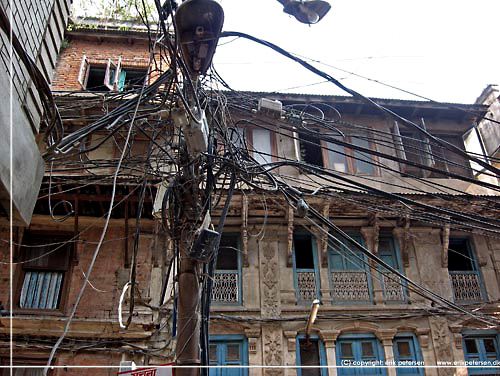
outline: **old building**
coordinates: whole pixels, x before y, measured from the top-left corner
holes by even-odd
[[[10,210],[10,199],[12,200],[13,220],[24,225],[29,224],[44,171],[44,163],[36,144],[41,127],[54,120],[55,115],[50,104],[50,91],[49,87],[68,20],[70,0],[29,0],[20,2],[3,1],[0,5],[2,27],[0,33],[0,89],[11,102],[4,101],[0,109],[0,138],[1,142],[0,153],[0,199],[2,216],[7,216]],[[12,20],[12,44],[10,38],[10,20]]]
[[[493,361],[500,360],[498,317],[500,270],[500,244],[497,239],[498,191],[496,182],[479,180],[468,159],[406,125],[382,115],[375,107],[350,97],[259,93],[216,92],[203,98],[209,124],[217,139],[215,166],[237,165],[239,181],[228,209],[213,281],[209,353],[210,365],[260,365],[264,368],[212,368],[210,374],[218,375],[405,375],[452,375],[458,368],[436,368],[431,366],[465,365],[465,361],[478,361],[469,374],[496,374]],[[183,91],[165,75],[170,65],[161,48],[151,44],[147,31],[129,25],[103,28],[78,23],[67,34],[68,44],[60,55],[52,87],[68,136],[80,132],[86,136],[62,145],[61,152],[49,161],[30,226],[16,228],[13,290],[0,289],[0,302],[13,302],[13,334],[16,364],[45,364],[70,315],[72,322],[55,356],[53,374],[116,374],[120,365],[161,365],[175,360],[177,297],[183,292],[175,287],[178,259],[168,229],[177,225],[161,211],[172,210],[163,200],[182,165],[171,163],[179,153],[181,142],[170,114],[173,93]],[[465,151],[463,135],[485,115],[487,106],[379,99],[375,102],[418,124],[431,134]],[[221,182],[210,214],[216,226],[222,214],[228,183]],[[0,270],[4,287],[9,283],[7,235],[5,231]],[[2,360],[7,359],[9,317],[0,318]],[[316,321],[307,334],[306,327],[313,299],[322,301]],[[372,365],[407,364],[407,368],[352,367]],[[339,366],[327,368],[299,368],[308,365]],[[71,368],[96,364],[101,369]],[[298,209],[298,196],[306,205]],[[85,292],[80,289],[88,277]]]

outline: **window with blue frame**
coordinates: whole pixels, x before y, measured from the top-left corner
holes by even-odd
[[[365,376],[374,375],[385,375],[385,369],[377,366],[383,366],[384,359],[383,350],[379,342],[375,336],[366,334],[355,334],[351,335],[344,335],[338,338],[336,343],[337,361],[337,366],[343,367],[338,369],[338,375],[342,376],[361,375]]]
[[[293,251],[294,281],[295,285],[297,302],[303,304],[312,302],[314,299],[319,298],[319,277],[317,261],[317,254],[315,240],[313,236],[303,233],[305,234],[294,234],[293,243]]]
[[[370,302],[372,298],[371,280],[366,257],[361,251],[353,246],[349,246],[347,240],[339,240],[339,242],[330,242],[329,251],[329,274],[331,293],[333,302]],[[360,234],[348,234],[360,244],[365,245]]]
[[[212,293],[212,302],[215,304],[241,304],[242,300],[242,296],[241,291],[242,287],[241,274],[241,256],[239,234],[235,233],[224,233],[221,238],[218,253],[214,277]]]
[[[469,303],[481,301],[486,296],[480,273],[478,264],[469,238],[455,237],[450,237],[449,241],[448,256],[448,269],[455,301],[461,303]]]
[[[499,334],[483,335],[473,335],[463,334],[463,345],[465,358],[468,363],[468,371],[470,375],[481,374],[481,375],[498,374],[500,373],[498,365],[498,360],[500,360]],[[479,367],[474,367],[476,365]]]
[[[380,268],[382,283],[384,291],[384,295],[386,302],[406,302],[406,290],[404,281],[401,278],[382,267]],[[384,262],[398,271],[402,272],[399,250],[395,240],[392,236],[383,236],[385,235],[379,237],[378,251],[378,255]]]
[[[308,342],[305,335],[301,335],[297,337],[296,345],[297,363],[299,367],[297,371],[297,376],[328,376],[328,372],[326,368],[312,368],[315,366],[327,366],[325,349],[323,344],[316,335],[311,335]],[[308,366],[304,368],[299,366]]]
[[[424,372],[422,367],[413,367],[411,366],[423,365],[422,357],[419,350],[418,343],[414,335],[403,335],[394,337],[393,346],[394,355],[396,366],[405,366],[396,368],[397,374],[399,376],[423,376]]]
[[[223,367],[226,366],[248,365],[248,352],[246,339],[242,336],[238,335],[231,335],[227,336],[211,336],[209,346],[209,360],[210,366],[223,366],[219,368],[219,367],[210,368],[209,372],[209,376],[248,376],[248,368],[228,367]]]

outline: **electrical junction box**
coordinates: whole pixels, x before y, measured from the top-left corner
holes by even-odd
[[[282,105],[281,101],[264,98],[260,98],[258,102],[258,112],[265,114],[269,116],[277,118],[281,117],[282,111]]]
[[[186,124],[182,127],[188,151],[189,154],[193,157],[198,157],[202,153],[207,151],[208,147],[208,140],[209,130],[208,123],[204,112],[203,110],[202,115],[200,123],[193,119],[190,120],[188,124]]]

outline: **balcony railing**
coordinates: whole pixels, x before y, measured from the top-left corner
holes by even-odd
[[[297,298],[299,302],[310,302],[317,298],[316,280],[316,276],[314,271],[297,271],[297,287],[298,289]]]
[[[357,302],[370,301],[370,292],[367,273],[363,271],[336,271],[331,273],[332,293],[332,299],[336,302],[350,302],[348,301]]]
[[[449,273],[455,301],[458,302],[477,302],[482,300],[481,283],[479,273],[472,271],[450,271]]]
[[[212,292],[212,301],[215,303],[238,303],[240,298],[239,283],[239,275],[237,271],[226,271],[222,272],[216,271],[214,275],[213,285]]]
[[[405,292],[402,279],[398,276],[392,273],[388,273],[383,275],[383,279],[384,295],[386,302],[405,302]]]

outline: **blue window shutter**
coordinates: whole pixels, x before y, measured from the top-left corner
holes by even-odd
[[[406,337],[395,337],[393,344],[393,348],[396,365],[401,364],[405,364],[405,362],[409,362],[409,365],[414,364],[421,361],[421,357],[418,348],[418,343],[413,335]],[[409,368],[397,367],[396,370],[398,376],[417,376],[422,375],[423,369],[420,367]]]
[[[371,335],[367,335],[360,334],[358,335],[348,335],[347,338],[341,338],[337,340],[336,348],[337,354],[337,366],[348,365],[345,361],[354,361],[358,362],[365,361],[383,361],[384,359],[382,350],[378,341]],[[371,367],[345,367],[343,368],[338,368],[338,375],[343,376],[360,375],[358,376],[371,375],[385,375],[385,371],[381,368]]]
[[[125,83],[126,75],[126,71],[122,70],[120,72],[118,83],[118,90],[121,91],[123,90]]]
[[[492,334],[490,335],[464,335],[463,346],[466,361],[479,361],[488,366],[498,366],[493,362],[500,359],[500,349],[499,334]],[[470,367],[468,370],[469,375],[481,375],[498,374],[498,368],[474,367]]]
[[[210,360],[210,365],[218,365],[222,366],[231,365],[248,365],[246,340],[241,335],[228,335],[226,336],[214,336],[210,338],[210,344],[209,346],[210,352],[209,356]],[[210,368],[209,373],[210,376],[246,376],[248,373],[248,369],[244,368],[228,368],[222,367],[220,368]]]

